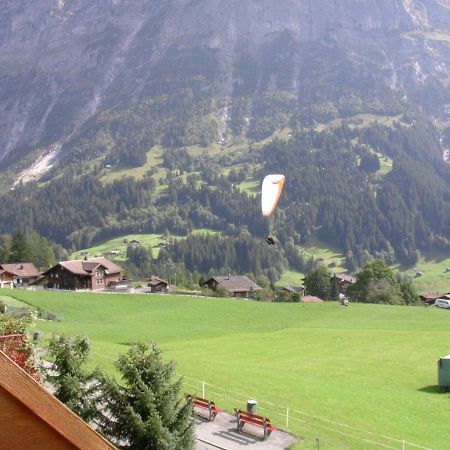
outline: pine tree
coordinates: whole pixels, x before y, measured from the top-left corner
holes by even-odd
[[[330,285],[329,296],[330,300],[337,301],[339,300],[339,295],[340,291],[338,283],[336,276],[333,276],[330,281]]]
[[[29,259],[29,248],[26,236],[23,232],[19,230],[14,235],[11,244],[9,255],[9,263],[23,262],[27,262]]]
[[[330,290],[330,276],[327,270],[324,266],[319,266],[307,275],[304,282],[305,288],[307,295],[313,295],[323,299],[328,299]]]
[[[0,235],[0,263],[5,263],[3,262],[9,261],[9,255],[11,243],[11,236],[7,234],[2,234],[4,235]]]
[[[87,360],[89,353],[89,344],[87,339],[79,336],[73,338],[61,336],[54,336],[49,344],[48,353],[53,360],[50,370],[47,370],[45,377],[47,381],[51,383],[55,390],[55,396],[80,417],[86,421],[93,419],[97,414],[95,401],[93,399],[93,394],[95,390],[95,386],[92,382],[94,375],[85,373],[81,367]]]
[[[162,359],[161,352],[156,345],[137,344],[131,348],[127,354],[120,356],[116,364],[122,378],[120,383],[108,377],[102,377],[100,384],[103,406],[99,423],[99,430],[114,443],[124,449],[143,450],[185,450],[193,448],[194,442],[193,424],[190,420],[191,405],[179,399],[182,385],[182,379],[172,381],[175,367],[173,362],[165,363]]]

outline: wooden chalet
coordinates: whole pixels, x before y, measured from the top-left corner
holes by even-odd
[[[304,287],[300,286],[294,286],[290,285],[286,287],[281,288],[283,289],[282,290],[287,292],[291,294],[295,294],[297,293],[302,295],[304,292]]]
[[[209,289],[216,290],[220,286],[224,288],[227,292],[231,294],[235,297],[244,298],[249,298],[253,297],[255,292],[262,289],[262,288],[246,276],[235,276],[229,275],[227,276],[218,276],[212,277],[205,282],[204,284],[208,286]]]
[[[29,285],[38,279],[41,274],[41,272],[35,267],[33,263],[10,263],[6,264],[0,264],[0,284],[3,279],[6,284],[11,284],[11,281],[13,286],[25,286]],[[11,286],[4,286],[7,287],[13,287]]]
[[[169,282],[158,277],[152,274],[149,278],[147,286],[151,288],[151,292],[154,293],[165,293],[169,291]]]
[[[341,292],[344,293],[346,292],[348,287],[351,285],[355,284],[357,280],[356,277],[350,276],[352,275],[342,274],[336,274],[332,276],[337,280],[338,284]]]
[[[0,351],[0,410],[0,449],[53,450],[87,450],[112,450],[116,448],[88,425],[4,354]]]
[[[112,285],[117,284],[123,271],[121,267],[104,257],[98,257],[89,259],[65,261],[59,263],[44,273],[42,277],[36,284],[42,285],[50,289],[77,290],[102,290]]]
[[[13,276],[9,273],[1,269],[0,270],[0,288],[13,288]]]

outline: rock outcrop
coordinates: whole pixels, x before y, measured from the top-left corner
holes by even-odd
[[[235,123],[234,132],[242,132],[248,117],[233,105],[233,98],[250,96],[252,101],[263,92],[282,91],[294,96],[296,104],[339,103],[345,92],[355,89],[364,104],[368,99],[359,94],[374,85],[373,97],[385,105],[392,96],[426,110],[438,119],[444,119],[450,108],[446,106],[450,73],[450,0],[253,0],[33,0],[4,0],[0,9],[0,162],[4,168],[23,158],[29,163],[59,145],[69,153],[72,140],[84,136],[89,124],[113,107],[132,108],[144,101],[185,88],[223,103],[215,113],[223,115],[223,107],[227,107]]]

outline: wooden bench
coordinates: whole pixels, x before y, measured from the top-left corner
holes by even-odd
[[[237,428],[238,432],[242,431],[243,426],[247,423],[264,429],[264,440],[269,436],[271,432],[277,429],[273,424],[272,426],[270,419],[266,417],[261,416],[239,409],[234,409],[237,420]]]
[[[194,409],[197,408],[208,412],[208,420],[213,421],[218,413],[223,411],[215,405],[215,402],[201,397],[194,396],[191,394],[185,394],[188,401],[192,401],[193,408],[193,412],[203,417],[205,416],[200,414]]]

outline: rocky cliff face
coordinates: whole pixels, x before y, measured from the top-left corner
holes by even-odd
[[[225,133],[244,134],[257,139],[294,116],[306,121],[304,111],[322,121],[317,109],[333,116],[344,116],[367,111],[421,109],[444,121],[450,113],[449,86],[450,76],[450,0],[158,0],[33,0],[5,0],[0,7],[0,165],[22,169],[40,156],[56,150],[68,154],[76,147],[79,155],[83,155],[79,140],[95,140],[100,132],[114,135],[113,114],[138,115],[142,120],[140,127],[149,127],[152,141],[183,145],[187,131],[195,120],[198,127],[217,129],[202,137],[206,144]],[[175,125],[181,128],[176,136],[155,125],[158,120],[167,128]],[[195,118],[181,119],[184,109],[195,110]],[[211,112],[216,118],[216,124],[202,122]],[[278,93],[274,98],[266,93]]]

